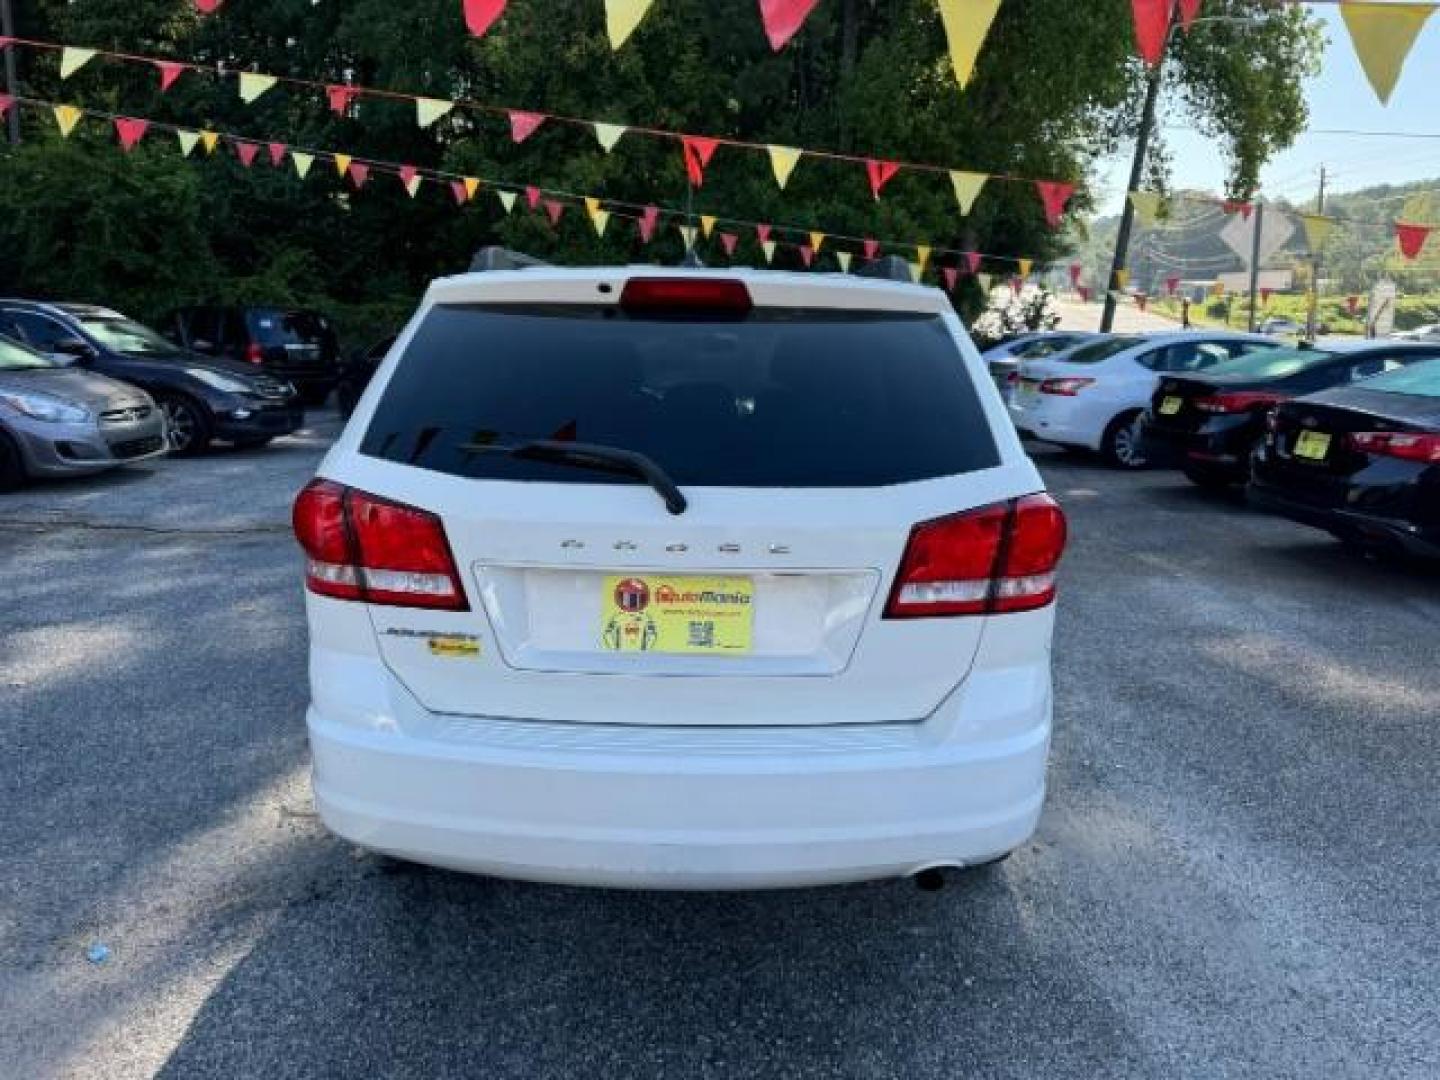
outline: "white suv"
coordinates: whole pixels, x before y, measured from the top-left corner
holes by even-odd
[[[1066,521],[1021,447],[983,364],[940,291],[859,277],[634,267],[479,273],[436,281],[295,508],[295,531],[306,553],[312,703],[308,716],[318,811],[331,830],[364,847],[436,866],[551,882],[671,888],[746,888],[846,882],[982,864],[1002,857],[1031,837],[1041,810],[1052,709],[1050,660],[1056,572]]]

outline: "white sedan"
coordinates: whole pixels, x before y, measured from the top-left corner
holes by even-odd
[[[1051,358],[1022,362],[1016,390],[1008,405],[1012,419],[1020,433],[1061,445],[1098,451],[1113,465],[1134,469],[1146,465],[1139,423],[1163,375],[1198,371],[1258,349],[1276,348],[1277,341],[1253,334],[1190,331],[1147,335],[1106,337]]]

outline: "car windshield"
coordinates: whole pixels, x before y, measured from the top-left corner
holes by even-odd
[[[53,369],[60,366],[57,362],[8,338],[0,337],[0,371],[17,371],[41,369]]]
[[[1066,362],[1083,364],[1100,362],[1128,349],[1144,343],[1145,339],[1137,336],[1123,336],[1104,339],[1082,347],[1064,358]]]
[[[1285,378],[1334,360],[1337,354],[1315,349],[1261,349],[1240,357],[1219,363],[1209,368],[1206,375],[1262,379],[1274,379]]]
[[[1440,359],[1433,359],[1411,365],[1366,380],[1360,385],[1364,390],[1440,399]]]
[[[108,348],[120,353],[130,355],[171,355],[178,351],[175,345],[154,331],[138,323],[121,317],[108,316],[104,317],[82,317],[77,320],[85,331]]]
[[[634,482],[498,451],[535,440],[592,444],[644,454],[679,485],[754,487],[860,487],[888,485],[966,473],[999,465],[998,451],[983,408],[951,332],[939,316],[833,310],[761,309],[743,318],[642,318],[599,306],[441,305],[427,315],[387,385],[360,448],[367,455],[469,478],[574,483]]]

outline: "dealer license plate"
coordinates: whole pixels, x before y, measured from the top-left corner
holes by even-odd
[[[1315,461],[1323,461],[1327,456],[1331,447],[1332,437],[1329,433],[1308,430],[1300,432],[1295,443],[1293,453],[1297,457]]]
[[[740,577],[684,577],[644,574],[606,577],[603,587],[600,647],[612,652],[642,652],[695,655],[743,655],[751,652],[753,635],[754,585],[752,579]]]
[[[1183,402],[1182,398],[1175,396],[1168,396],[1162,400],[1159,411],[1161,415],[1172,416],[1180,412]]]

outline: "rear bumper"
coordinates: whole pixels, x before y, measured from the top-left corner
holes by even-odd
[[[1152,419],[1146,419],[1141,426],[1147,455],[1152,465],[1189,468],[1240,482],[1248,477],[1250,453],[1264,432],[1244,423],[1210,424],[1198,431],[1184,431],[1158,424]]]
[[[930,719],[922,723],[795,728],[687,728],[577,724],[429,715],[424,735],[398,731],[413,722],[370,716],[368,728],[311,707],[308,716],[317,809],[330,830],[361,846],[445,868],[553,883],[672,889],[749,889],[829,884],[904,876],[929,866],[975,864],[999,857],[1024,843],[1036,829],[1044,797],[1051,710],[1049,675],[1029,667],[971,677]]]
[[[1412,523],[1362,512],[1318,505],[1293,498],[1283,489],[1267,483],[1257,477],[1251,480],[1248,490],[1249,500],[1257,506],[1295,521],[1339,535],[1390,544],[1410,554],[1429,559],[1440,559],[1440,530],[1426,529]]]

